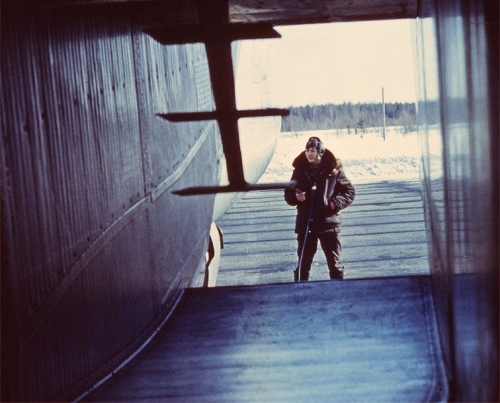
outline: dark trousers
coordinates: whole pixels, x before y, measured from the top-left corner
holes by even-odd
[[[319,234],[311,231],[307,236],[306,242],[303,253],[300,274],[300,280],[308,280],[312,262],[317,249],[318,239],[326,258],[329,271],[330,279],[342,279],[344,268],[340,260],[341,244],[340,229],[336,229],[335,232],[328,232]],[[304,243],[304,234],[299,234],[297,238],[298,244],[298,248],[297,252],[300,264],[301,255]],[[295,278],[297,278],[297,269]]]

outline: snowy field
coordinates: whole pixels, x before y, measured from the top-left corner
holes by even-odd
[[[354,183],[367,183],[386,180],[420,180],[420,150],[416,132],[405,135],[401,134],[396,128],[390,127],[386,133],[386,140],[383,139],[381,129],[359,134],[348,134],[346,129],[337,134],[336,130],[326,130],[292,133],[282,133],[277,143],[275,153],[266,171],[259,181],[260,183],[275,182],[285,182],[289,180],[293,169],[291,164],[296,156],[303,151],[309,137],[316,136],[322,140],[326,148],[333,152],[337,159],[342,161],[346,175]]]

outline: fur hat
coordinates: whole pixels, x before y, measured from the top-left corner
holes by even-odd
[[[317,137],[310,137],[306,145],[306,150],[310,148],[314,148],[317,150],[319,157],[322,157],[325,152],[325,148],[324,145],[321,140]]]

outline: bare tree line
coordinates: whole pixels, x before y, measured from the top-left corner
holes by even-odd
[[[281,132],[287,132],[317,130],[330,130],[335,129],[339,131],[345,129],[350,133],[362,133],[367,129],[373,127],[381,127],[383,124],[382,103],[358,103],[354,104],[350,103],[297,106],[289,107],[290,115],[282,119],[282,123]],[[398,103],[385,103],[386,126],[400,126],[400,130],[404,134],[414,131],[416,128],[416,107],[414,103]]]

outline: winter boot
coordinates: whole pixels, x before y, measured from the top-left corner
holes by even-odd
[[[342,269],[338,269],[332,270],[329,271],[330,279],[333,280],[343,280],[344,274],[344,272],[343,267]]]

